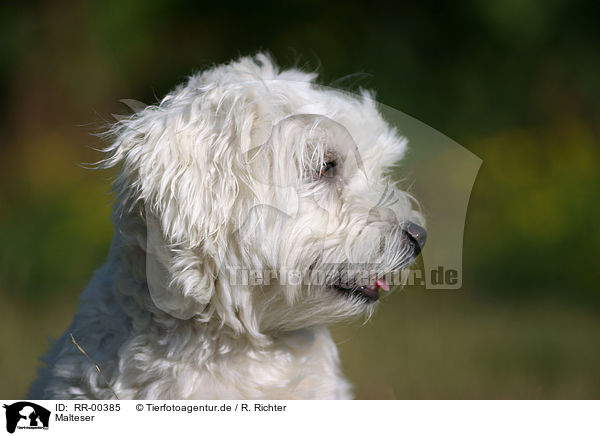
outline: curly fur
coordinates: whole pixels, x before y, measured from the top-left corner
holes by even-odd
[[[96,272],[81,297],[79,308],[67,333],[52,345],[29,395],[34,398],[71,399],[114,399],[112,389],[120,399],[351,398],[351,387],[341,373],[337,350],[325,325],[359,315],[370,316],[377,304],[357,292],[342,292],[330,286],[348,264],[373,264],[381,274],[407,267],[416,254],[402,230],[403,221],[423,222],[409,195],[399,190],[389,179],[390,168],[405,154],[406,142],[382,118],[370,93],[363,91],[359,97],[313,84],[317,75],[294,70],[280,71],[266,55],[259,55],[207,70],[190,78],[160,102],[116,123],[109,132],[113,139],[102,166],[120,168],[115,182],[114,237],[106,264]],[[271,281],[258,284],[235,283],[228,272],[236,268],[277,271]],[[320,272],[325,282],[283,283],[281,269]],[[70,333],[99,365],[112,391],[88,360],[71,344]],[[339,163],[335,176],[323,177],[319,170],[332,158]]]

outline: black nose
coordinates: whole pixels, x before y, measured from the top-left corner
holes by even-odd
[[[416,256],[420,253],[424,246],[427,238],[427,233],[425,229],[417,224],[410,221],[407,221],[402,224],[402,231],[406,237],[414,247],[414,255]]]

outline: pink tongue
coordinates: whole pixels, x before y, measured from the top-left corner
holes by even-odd
[[[386,278],[384,277],[376,280],[375,283],[376,288],[379,288],[385,291],[389,291],[390,289],[389,285]]]

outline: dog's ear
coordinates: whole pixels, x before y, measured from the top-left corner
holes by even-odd
[[[121,166],[121,171],[114,184],[117,197],[115,217],[125,220],[132,210],[144,210],[147,227],[147,275],[151,296],[157,307],[179,318],[188,318],[202,311],[213,295],[216,265],[227,248],[228,238],[237,227],[238,215],[233,207],[248,196],[239,194],[240,189],[248,185],[244,150],[249,150],[257,116],[253,110],[253,96],[246,96],[239,89],[228,93],[218,86],[192,90],[189,85],[166,97],[159,106],[149,106],[130,118],[119,121],[112,131],[116,138],[109,151],[105,166]]]
[[[149,211],[146,215],[147,230],[146,265],[146,275],[149,292],[154,304],[160,309],[179,319],[188,319],[203,312],[214,292],[215,282],[215,262],[208,257],[200,256],[191,249],[179,248],[169,243],[162,230],[159,219]]]

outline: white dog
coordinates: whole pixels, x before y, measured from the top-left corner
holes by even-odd
[[[99,269],[82,295],[80,305],[70,328],[51,348],[29,395],[34,398],[89,399],[302,399],[351,398],[351,387],[340,371],[337,349],[325,325],[349,317],[372,314],[380,290],[388,290],[387,274],[407,267],[419,253],[426,237],[412,198],[389,182],[389,171],[405,152],[407,142],[384,121],[370,95],[364,91],[360,97],[314,85],[315,75],[295,70],[279,71],[266,55],[247,58],[194,75],[155,106],[150,106],[119,122],[110,130],[114,138],[103,166],[119,166],[120,172],[115,182],[114,237],[107,262]],[[71,333],[86,355],[72,342]]]

